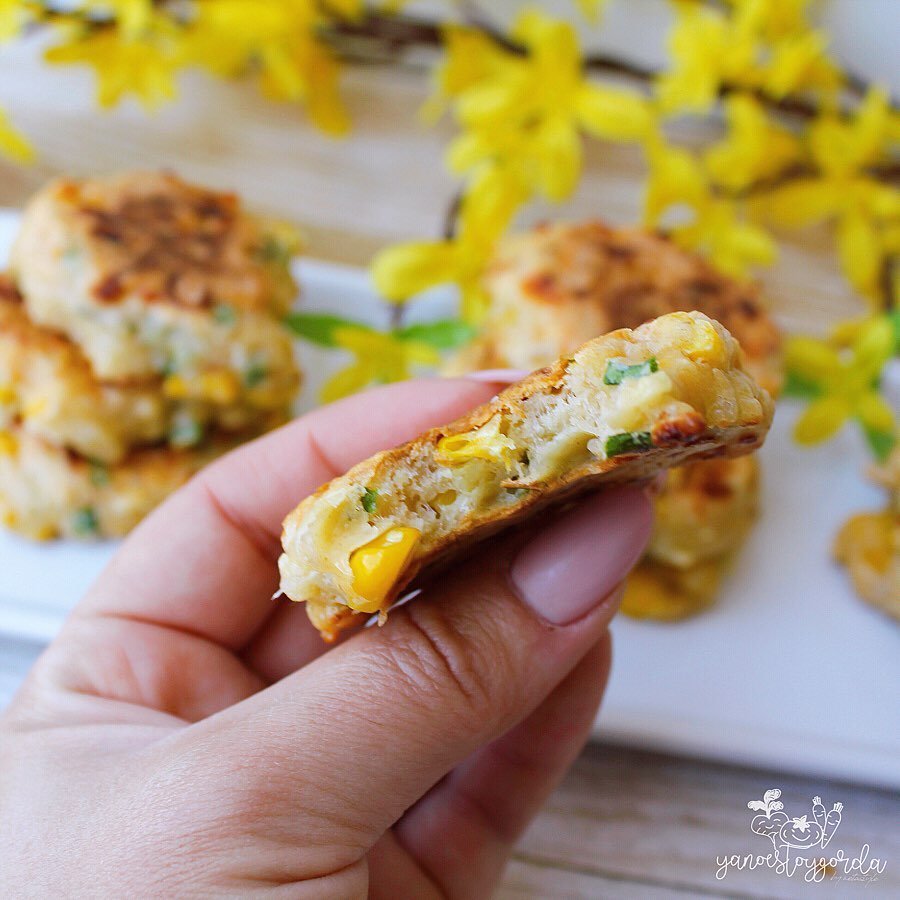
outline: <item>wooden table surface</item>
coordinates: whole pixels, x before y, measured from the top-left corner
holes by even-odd
[[[374,249],[393,239],[436,234],[454,186],[440,164],[450,125],[425,130],[415,114],[425,95],[423,74],[410,68],[356,70],[345,81],[356,129],[351,139],[337,142],[312,132],[296,109],[264,101],[248,85],[215,85],[196,75],[183,80],[183,100],[152,117],[129,105],[107,115],[92,110],[88,77],[76,71],[52,71],[35,63],[33,46],[0,50],[0,104],[33,139],[42,154],[37,165],[23,170],[0,163],[0,205],[18,206],[46,179],[59,172],[89,174],[148,166],[167,166],[201,182],[237,190],[261,210],[287,216],[305,225],[309,255],[364,265]],[[501,888],[500,897],[657,898],[703,896],[756,897],[900,897],[900,798],[880,791],[594,744],[588,748],[522,841]],[[749,832],[746,802],[773,787],[782,788],[786,809],[807,809],[814,794],[844,801],[841,846],[854,850],[866,843],[888,863],[885,872],[872,884],[832,880],[813,885],[766,870],[730,872],[723,881],[716,878],[717,855],[765,853],[763,839]],[[784,249],[780,263],[765,275],[765,286],[784,323],[819,330],[836,317],[856,312],[821,231],[810,231]],[[588,171],[577,198],[553,216],[601,215],[615,223],[638,218],[640,161],[632,152],[594,142],[587,153]],[[12,690],[40,648],[0,638],[0,705]],[[529,213],[526,222],[551,213],[545,210]]]

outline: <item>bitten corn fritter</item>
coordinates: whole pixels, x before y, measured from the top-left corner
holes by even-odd
[[[284,520],[281,588],[292,600],[305,601],[311,621],[329,639],[360,613],[384,612],[419,572],[532,511],[604,484],[644,481],[664,469],[692,459],[742,455],[758,447],[765,438],[773,413],[771,399],[744,370],[738,345],[722,326],[699,313],[676,313],[659,318],[634,330],[622,329],[596,339],[502,392],[497,398],[450,425],[431,430],[410,443],[371,457],[305,500]]]

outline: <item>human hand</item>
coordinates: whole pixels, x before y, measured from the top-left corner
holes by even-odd
[[[301,497],[370,454],[459,415],[496,393],[497,384],[457,380],[396,384],[325,407],[233,453],[205,470],[136,529],[37,664],[0,723],[0,896],[182,896],[287,892],[287,896],[476,897],[490,894],[513,844],[583,746],[604,688],[610,663],[609,622],[617,605],[620,584],[650,534],[650,508],[641,490],[616,488],[589,497],[555,518],[538,516],[458,564],[378,628],[359,628],[327,652],[300,605],[274,600],[280,521]]]

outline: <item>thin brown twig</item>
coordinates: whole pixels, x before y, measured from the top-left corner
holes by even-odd
[[[370,11],[366,16],[355,20],[336,18],[330,23],[324,35],[339,53],[341,39],[380,44],[388,55],[416,47],[438,49],[443,43],[442,26],[430,20],[407,15],[389,16]],[[751,88],[731,82],[721,84],[719,95],[724,98],[736,93],[751,93],[763,104],[784,114],[807,120],[817,117],[821,112],[820,106],[811,99],[796,95],[777,97],[759,88]],[[620,76],[649,86],[661,73],[657,70],[631,62],[616,56],[605,54],[587,54],[582,62],[586,70]],[[526,55],[527,49],[497,28],[475,4],[468,2],[461,4],[464,20],[469,26],[477,29],[503,49],[516,55]],[[847,87],[858,95],[865,92],[869,86],[857,79],[848,77]],[[844,109],[844,115],[849,114],[852,110]]]

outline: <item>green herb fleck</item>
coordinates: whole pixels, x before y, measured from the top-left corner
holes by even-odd
[[[72,521],[72,527],[75,534],[84,537],[97,535],[99,532],[99,521],[95,510],[91,507],[83,507],[75,512]]]
[[[214,308],[213,317],[216,322],[223,325],[230,325],[234,323],[236,319],[236,313],[231,307],[224,305],[218,305]]]
[[[624,453],[641,452],[652,448],[652,438],[650,432],[634,432],[611,435],[605,442],[605,449],[606,457],[610,458]]]
[[[95,461],[91,461],[89,470],[91,483],[97,487],[102,487],[109,484],[109,473],[107,467],[101,463]]]
[[[259,363],[255,363],[248,366],[243,375],[244,385],[249,388],[254,388],[261,384],[266,378],[268,374],[267,368],[263,365]]]
[[[377,491],[367,487],[362,496],[362,505],[365,511],[370,514],[374,514],[376,512],[377,500]]]
[[[202,441],[204,434],[201,424],[193,418],[188,417],[176,420],[173,424],[169,436],[169,441],[172,446],[179,448],[186,448],[195,446]]]
[[[658,371],[659,367],[655,357],[651,357],[644,362],[630,365],[618,360],[609,360],[604,376],[604,383],[608,385],[619,385],[624,379],[642,377]]]

